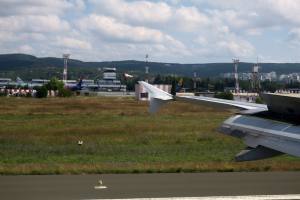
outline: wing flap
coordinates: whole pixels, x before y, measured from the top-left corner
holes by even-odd
[[[244,150],[243,150],[238,154],[235,156],[235,160],[239,162],[247,161],[258,160],[272,157],[277,156],[282,154],[284,153],[262,146],[256,146],[258,147],[254,148],[249,147]]]
[[[219,129],[219,131],[225,134],[229,135],[243,139],[247,146],[254,148],[261,146],[281,152],[300,157],[300,151],[299,147],[300,141],[300,126],[272,120],[249,116],[237,115],[228,119],[223,123]]]

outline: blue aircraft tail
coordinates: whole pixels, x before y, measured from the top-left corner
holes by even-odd
[[[78,90],[81,90],[82,88],[82,81],[83,83],[82,78],[80,78],[80,79],[76,86]]]

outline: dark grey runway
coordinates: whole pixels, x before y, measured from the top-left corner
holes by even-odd
[[[289,194],[300,194],[300,172],[276,172],[264,173],[205,173],[163,174],[134,174],[128,175],[124,174],[116,175],[65,175],[33,176],[0,176],[0,199],[8,200],[13,199],[27,200],[64,199],[92,199],[115,198],[133,198],[178,197],[224,196],[247,195],[266,195]],[[95,190],[94,187],[97,183],[99,179],[102,179],[104,185],[109,188],[100,190]]]

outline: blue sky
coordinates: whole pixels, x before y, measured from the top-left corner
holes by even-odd
[[[0,0],[0,53],[29,53],[40,57],[51,56],[60,57],[64,53],[70,53],[72,58],[87,61],[95,61],[126,60],[130,59],[143,60],[146,54],[150,56],[149,60],[154,61],[188,63],[224,62],[231,62],[232,58],[236,57],[245,62],[255,62],[258,56],[260,62],[300,62],[300,0],[254,0],[250,1],[234,0],[138,0],[37,0]]]

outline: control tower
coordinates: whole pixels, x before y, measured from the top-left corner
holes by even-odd
[[[239,83],[238,70],[239,59],[233,59],[234,67],[234,71],[235,85],[235,93],[239,93],[240,91]]]
[[[260,93],[258,92],[260,92],[260,88],[261,88],[260,84],[259,69],[260,67],[257,61],[257,64],[254,65],[252,69],[251,82],[251,88],[252,92]]]
[[[117,78],[116,68],[104,68],[103,71],[103,80],[110,81],[116,80]]]
[[[126,85],[122,85],[120,80],[117,79],[117,69],[115,68],[103,68],[103,78],[102,80],[98,80],[98,90],[101,91],[121,91],[125,92],[126,90]]]

